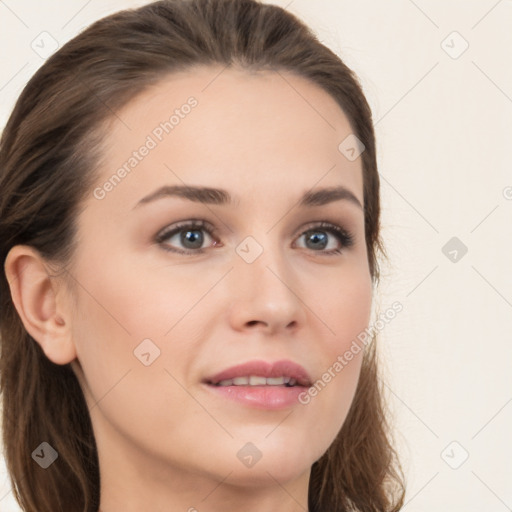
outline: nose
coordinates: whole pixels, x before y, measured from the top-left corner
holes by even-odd
[[[272,250],[265,248],[258,258],[250,263],[237,255],[237,261],[229,279],[229,294],[230,298],[229,319],[232,328],[238,331],[251,330],[258,330],[268,335],[291,332],[296,330],[305,323],[306,314],[305,310],[306,306],[301,296],[300,282],[293,270],[278,249]]]

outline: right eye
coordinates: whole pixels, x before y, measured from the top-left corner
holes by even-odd
[[[202,247],[204,243],[204,236],[201,232],[206,232],[212,239],[216,232],[214,227],[208,222],[201,220],[188,220],[165,228],[156,236],[155,240],[165,251],[174,252],[182,254],[200,254],[205,252],[205,248]],[[176,237],[178,235],[178,243],[182,244],[183,249],[172,247],[165,241]],[[214,239],[213,243],[209,246],[215,246],[219,245],[218,241]]]

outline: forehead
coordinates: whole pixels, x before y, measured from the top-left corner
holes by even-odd
[[[101,185],[117,173],[123,175],[108,196],[111,201],[121,200],[132,204],[154,189],[155,185],[178,184],[199,185],[230,189],[237,200],[256,200],[260,195],[273,194],[275,199],[287,193],[294,195],[317,186],[343,185],[349,187],[363,204],[361,158],[351,161],[340,151],[339,146],[352,132],[349,120],[333,98],[318,86],[304,78],[285,71],[250,71],[234,68],[199,67],[171,74],[133,99],[112,118],[106,139],[104,159],[101,169]]]

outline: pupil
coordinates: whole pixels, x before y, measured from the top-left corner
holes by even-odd
[[[188,230],[190,231],[186,231],[182,237],[182,242],[185,242],[190,243],[194,246],[190,248],[200,248],[203,242],[202,233],[198,230]]]
[[[320,241],[320,244],[323,248],[327,242],[325,233],[320,234],[320,236],[317,232],[312,234],[309,238],[309,240],[313,241],[314,243],[313,247],[317,247],[320,245],[316,242]]]

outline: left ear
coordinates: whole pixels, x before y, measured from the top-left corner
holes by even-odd
[[[69,305],[60,282],[49,274],[47,262],[34,248],[24,245],[15,245],[9,252],[5,261],[4,267],[14,305],[26,330],[41,347],[47,357],[53,362],[61,365],[69,363],[77,357],[75,346],[71,334],[72,319]]]

